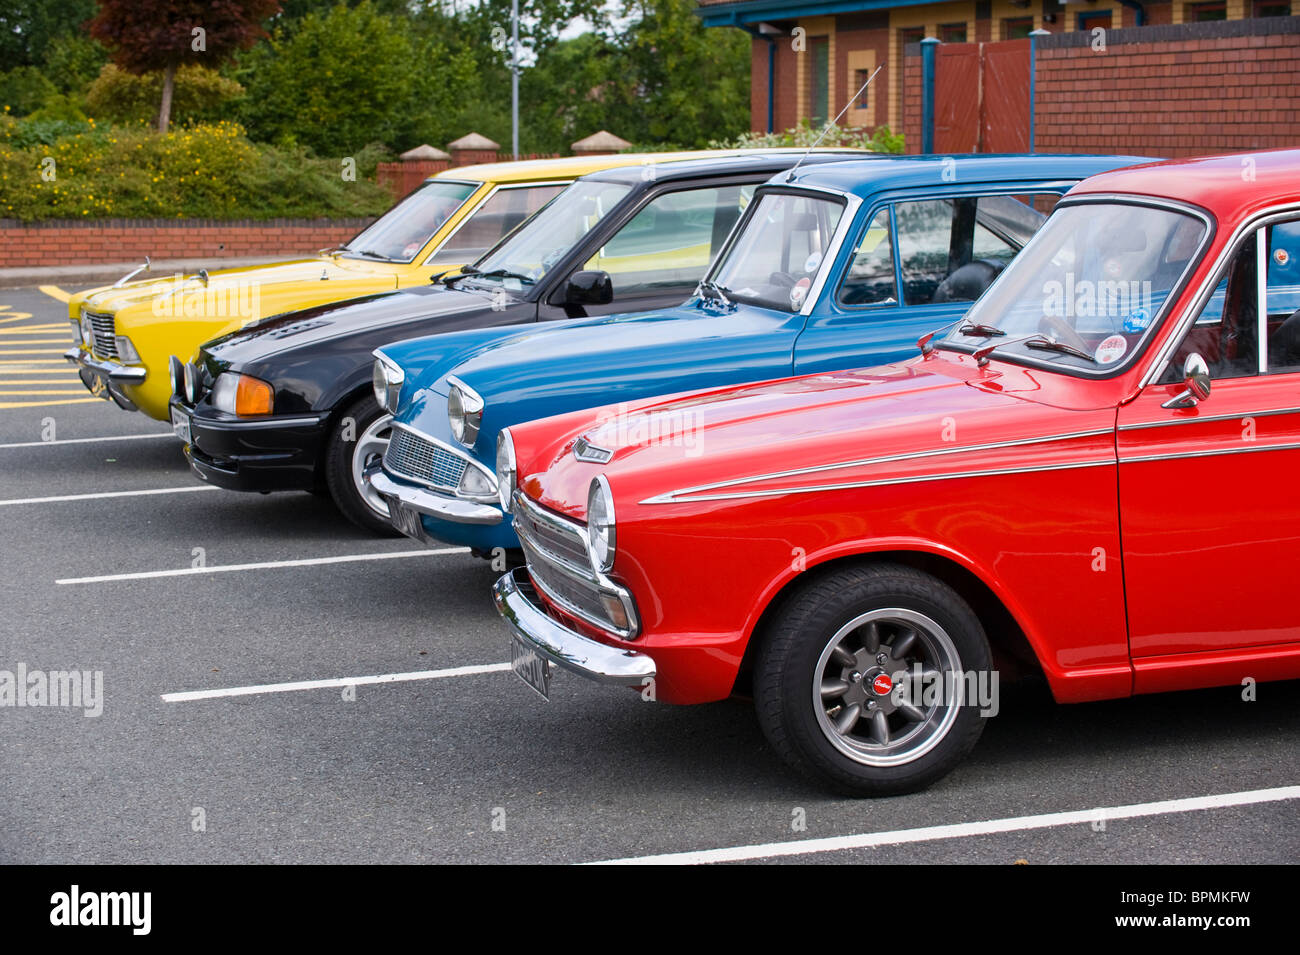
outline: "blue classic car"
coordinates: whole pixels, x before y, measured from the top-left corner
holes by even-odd
[[[392,439],[380,466],[366,473],[372,487],[387,501],[394,526],[409,537],[458,543],[485,555],[519,546],[499,499],[497,472],[511,468],[511,447],[497,437],[512,424],[573,410],[689,390],[891,362],[911,354],[922,335],[957,320],[1030,239],[1055,203],[1074,183],[1093,174],[1146,160],[1133,157],[1020,155],[916,158],[847,162],[780,173],[759,188],[691,299],[670,310],[553,322],[521,332],[517,327],[464,331],[394,343],[375,350],[374,383],[378,402],[394,415]]]

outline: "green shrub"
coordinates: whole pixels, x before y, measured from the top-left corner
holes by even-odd
[[[0,106],[15,116],[24,116],[40,108],[47,98],[58,92],[55,86],[45,77],[40,69],[32,66],[21,66],[0,73]]]
[[[746,133],[731,139],[710,142],[710,148],[789,147],[808,147],[816,143],[818,147],[838,147],[861,148],[876,152],[900,154],[904,152],[904,137],[900,134],[894,134],[887,125],[881,125],[873,131],[866,127],[844,126],[834,126],[822,136],[823,127],[813,128],[807,119],[802,119],[796,127],[773,133]]]
[[[139,75],[129,73],[107,63],[86,92],[86,104],[89,113],[100,121],[152,123],[156,121],[161,100],[162,72]],[[227,106],[240,98],[245,91],[240,84],[214,70],[191,64],[181,66],[176,72],[171,116],[173,122],[209,122],[221,119]]]
[[[301,150],[253,144],[237,124],[223,122],[183,128],[161,135],[143,126],[108,126],[94,122],[26,122],[7,119],[0,123],[0,217],[24,220],[122,218],[204,218],[359,217],[379,214],[392,203],[388,191],[368,179],[383,151],[373,147],[357,154],[357,181],[344,181],[339,161],[314,159]],[[42,177],[42,170],[53,171],[53,178]]]

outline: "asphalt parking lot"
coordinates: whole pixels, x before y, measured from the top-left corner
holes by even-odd
[[[681,709],[641,702],[636,694],[558,673],[547,705],[508,672],[506,635],[490,603],[491,567],[465,553],[370,537],[346,522],[326,499],[306,494],[259,496],[208,489],[191,476],[168,427],[88,396],[60,355],[71,343],[63,305],[47,292],[0,289],[0,669],[103,671],[102,716],[67,707],[0,707],[0,863],[415,862],[587,862],[695,852],[687,861],[739,859],[842,862],[1217,863],[1296,862],[1300,849],[1300,684],[1262,684],[1251,703],[1235,688],[1066,707],[1033,685],[1009,690],[971,759],[926,793],[872,802],[833,798],[788,772],[765,742],[744,701]],[[808,851],[782,856],[787,843],[806,840]],[[1191,578],[1169,582],[1195,599]]]

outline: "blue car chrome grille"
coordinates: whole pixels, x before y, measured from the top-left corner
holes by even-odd
[[[469,462],[445,448],[405,428],[394,427],[389,445],[384,457],[384,468],[395,474],[453,492],[458,486]]]

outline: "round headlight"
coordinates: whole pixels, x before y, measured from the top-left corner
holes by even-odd
[[[510,514],[513,494],[516,486],[517,476],[513,439],[508,429],[503,429],[498,436],[495,468],[499,499],[503,511]]]
[[[598,571],[609,571],[613,566],[616,547],[616,537],[614,504],[608,483],[604,476],[600,475],[593,479],[590,486],[587,505],[587,532],[589,552],[594,566]]]
[[[458,379],[450,376],[447,404],[450,429],[456,440],[467,447],[472,447],[476,441],[481,423],[484,404],[483,399],[475,392]]]
[[[184,397],[185,393],[182,389],[184,384],[184,365],[177,356],[173,355],[169,357],[169,379],[172,395],[179,398]]]
[[[404,373],[401,367],[380,352],[375,352],[376,360],[373,367],[372,382],[375,398],[380,407],[390,414],[396,414],[404,380]]]

